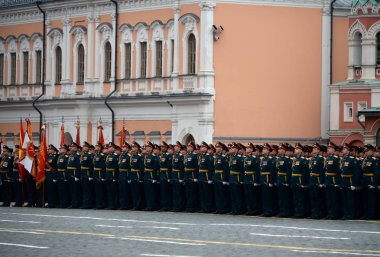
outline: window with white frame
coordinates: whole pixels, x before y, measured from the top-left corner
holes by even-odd
[[[357,106],[357,110],[360,111],[366,110],[367,108],[367,102],[365,101],[361,101],[359,102],[358,102]],[[364,115],[360,115],[359,118],[360,121],[363,122],[365,121],[365,117]]]
[[[345,102],[344,105],[344,122],[353,122],[353,102]]]
[[[147,42],[140,42],[140,78],[146,78],[146,76],[147,70],[146,72],[147,64]]]
[[[85,57],[84,48],[82,44],[81,43],[78,47],[78,51],[77,76],[77,83],[80,84],[84,83],[84,75]]]
[[[194,34],[191,33],[189,36],[188,41],[188,74],[195,74],[196,72],[196,39],[194,35]]]
[[[105,66],[104,73],[104,80],[105,82],[109,82],[111,77],[111,71],[112,55],[112,51],[110,42],[107,42],[105,45],[105,59],[104,68]]]
[[[160,40],[155,42],[156,44],[156,77],[162,77],[162,41]]]
[[[131,43],[126,43],[124,44],[125,46],[125,79],[130,79],[131,77],[131,68],[132,54],[132,50]]]

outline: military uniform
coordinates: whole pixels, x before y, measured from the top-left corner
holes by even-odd
[[[68,157],[69,156],[64,153],[60,153],[58,157],[57,166],[57,171],[55,174],[55,178],[57,181],[58,185],[58,189],[59,207],[63,208],[67,208],[68,207],[70,202],[68,186],[68,180],[67,167]],[[62,146],[65,147],[66,149],[66,146]]]
[[[70,199],[71,207],[74,208],[79,208],[81,205],[81,172],[80,159],[80,155],[76,152],[71,152],[68,159],[67,166],[68,184],[70,195]],[[77,147],[79,146],[75,144],[76,148]]]
[[[229,161],[229,182],[230,186],[231,204],[231,214],[235,215],[239,215],[245,212],[244,195],[242,185],[244,178],[244,167],[243,158],[237,153],[230,156]],[[239,149],[239,148],[235,143],[231,147]]]
[[[198,158],[199,176],[198,178],[199,192],[200,208],[202,212],[209,213],[215,210],[213,199],[213,184],[212,184],[214,169],[213,158],[210,154],[205,153],[198,156],[199,160]],[[210,148],[205,142],[202,142],[202,147]]]
[[[318,154],[310,160],[310,197],[311,213],[311,217],[315,219],[320,219],[326,216],[325,196],[324,183],[324,169],[325,163],[324,157]],[[319,143],[317,144],[313,145],[321,150]]]
[[[184,158],[184,178],[186,194],[186,211],[190,212],[194,212],[199,211],[198,190],[198,178],[199,174],[198,165],[198,157],[196,153],[190,152]],[[193,147],[193,149],[195,149],[195,145],[193,144],[189,147]]]
[[[14,207],[21,207],[23,203],[23,183],[21,179],[19,168],[19,159],[18,157],[14,159],[13,166],[12,178],[13,188],[14,199],[15,203]]]
[[[0,179],[2,183],[1,185],[1,189],[3,204],[0,206],[3,206],[10,207],[11,197],[12,183],[12,179],[13,161],[11,156],[4,156],[1,158],[0,167]],[[10,152],[12,151],[6,146],[3,147],[4,151],[6,149]]]
[[[98,209],[104,209],[106,206],[106,198],[105,179],[106,175],[104,174],[106,173],[105,166],[105,160],[106,156],[100,151],[95,152],[93,159],[93,168],[94,172],[93,173],[95,192],[95,208]],[[100,145],[101,150],[103,146]]]
[[[132,196],[133,208],[135,210],[142,210],[144,207],[144,190],[143,186],[144,170],[144,166],[143,157],[136,152],[131,156],[130,161],[131,171],[130,175]],[[132,144],[134,148],[135,147],[140,148],[139,144],[135,142]]]
[[[251,154],[248,154],[244,159],[244,184],[245,200],[247,212],[247,215],[257,215],[261,213],[260,186],[260,166],[259,159]],[[252,147],[254,151],[254,147],[251,143],[248,147]]]
[[[151,153],[144,157],[144,186],[146,205],[146,210],[148,211],[152,211],[157,210],[158,206],[157,205],[157,194],[156,190],[157,176],[159,168],[158,163],[157,156],[156,156]]]
[[[93,187],[93,156],[87,151],[85,151],[80,157],[81,173],[81,177],[82,197],[83,201],[82,202],[82,208],[86,209],[90,209],[93,208],[94,204]],[[85,141],[85,146],[89,147],[90,145],[86,142]]]
[[[276,215],[277,211],[277,205],[275,193],[276,193],[274,186],[276,179],[275,159],[270,156],[260,156],[260,173],[261,195],[263,212],[263,216],[267,216],[267,217]],[[271,149],[269,145],[265,143],[264,147]]]
[[[131,195],[130,180],[129,176],[131,168],[130,161],[131,156],[126,152],[124,152],[120,155],[119,160],[119,185],[118,183],[119,189],[119,205],[120,209],[125,210],[131,209],[132,208],[131,199]]]
[[[369,157],[365,158],[362,164],[362,184],[361,184],[363,192],[362,196],[363,196],[362,200],[363,204],[364,218],[369,219],[376,219],[376,185],[375,180],[376,168],[378,161],[378,159],[372,156],[367,156]]]
[[[279,217],[289,217],[293,215],[293,211],[292,194],[290,185],[291,183],[292,161],[289,157],[284,155],[285,156],[278,156],[276,159],[276,166],[277,180],[276,178],[277,186],[278,203],[279,209]],[[284,146],[280,145],[280,147],[288,147]]]
[[[56,154],[49,154],[46,167],[46,186],[47,206],[49,208],[54,208],[57,204],[57,182],[55,174],[57,171],[58,165],[57,167],[58,155]]]
[[[117,192],[118,186],[118,174],[119,176],[118,163],[119,155],[116,155],[118,154],[112,152],[112,153],[108,154],[106,158],[106,177],[107,201],[107,208],[110,209],[114,209],[118,208],[118,194],[117,196],[118,190]],[[112,146],[116,147],[115,145]]]
[[[214,180],[214,189],[215,201],[216,209],[217,213],[222,214],[230,212],[230,195],[228,190],[229,176],[229,165],[227,157],[221,153],[215,155],[214,160],[214,164],[215,172],[213,180]],[[228,148],[220,142],[215,145],[224,149]]]
[[[163,153],[163,154],[159,156],[159,174],[160,196],[160,200],[161,210],[163,211],[167,211],[172,210],[173,206],[172,201],[172,189],[171,185],[172,173],[172,160],[173,156],[172,155],[167,153]]]
[[[171,180],[172,190],[172,195],[173,211],[183,211],[185,207],[186,200],[185,196],[184,183],[183,185],[184,175],[184,158],[182,154],[178,152],[173,155],[172,160],[172,176]],[[180,149],[183,146],[178,142],[177,141],[177,145]]]
[[[324,182],[326,186],[326,197],[327,219],[337,219],[341,217],[342,213],[341,199],[340,190],[340,167],[339,169],[340,158],[337,156],[332,154],[326,158],[325,163],[325,171]],[[336,149],[337,145],[330,143],[329,147]]]

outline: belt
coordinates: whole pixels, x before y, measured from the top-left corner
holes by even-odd
[[[215,173],[224,173],[224,170],[215,170]]]
[[[13,172],[19,172],[19,170],[17,169],[13,169]]]
[[[107,168],[106,167],[106,171],[114,171],[116,169],[111,168],[113,169]]]
[[[66,171],[66,169],[57,169],[57,171],[62,172]]]
[[[77,168],[75,167],[67,167],[68,170],[77,170]]]
[[[270,172],[261,172],[261,175],[270,175]]]
[[[353,177],[353,175],[349,175],[341,174],[341,177],[344,178],[349,178]]]
[[[292,176],[297,177],[302,177],[302,174],[292,174]]]
[[[140,169],[133,169],[130,171],[135,172],[140,172]]]
[[[199,171],[203,173],[209,172],[209,170],[205,169],[200,169]]]
[[[119,169],[120,172],[128,172],[128,169]]]
[[[180,172],[180,169],[173,169],[174,172]]]
[[[363,176],[368,177],[372,177],[375,175],[372,173],[363,173]]]
[[[155,170],[151,169],[144,169],[144,171],[149,172],[153,172]]]
[[[195,169],[193,168],[185,168],[185,171],[195,171]]]
[[[89,170],[89,167],[81,167],[82,170]]]
[[[315,173],[310,173],[311,176],[319,177],[321,174]]]
[[[94,170],[98,171],[102,170],[102,168],[94,168]]]
[[[231,174],[235,175],[239,175],[241,173],[236,171],[231,171]]]
[[[278,172],[278,175],[286,176],[289,175],[285,172]]]
[[[330,176],[336,176],[338,174],[334,173],[325,173],[325,175]]]
[[[254,171],[245,171],[245,174],[252,175],[254,174]]]
[[[160,171],[168,171],[170,169],[164,168],[160,168]]]

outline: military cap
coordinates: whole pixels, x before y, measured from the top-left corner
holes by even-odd
[[[251,148],[254,152],[256,150],[255,146],[250,142],[250,144],[249,142],[247,148]]]
[[[323,152],[327,152],[327,146],[323,145],[321,145],[321,151]]]
[[[285,151],[288,150],[288,144],[286,143],[280,143],[279,145],[279,149],[284,149]]]
[[[217,143],[216,141],[215,147],[218,147],[223,148],[223,144],[224,145],[222,142],[218,141]]]
[[[116,148],[116,146],[113,142],[109,142],[108,147],[111,147]]]
[[[372,150],[375,151],[376,150],[376,146],[375,148],[374,146],[370,144],[368,144],[364,145],[365,152],[366,151]]]
[[[266,142],[263,146],[263,148],[266,148],[270,151],[272,151],[271,145],[267,143]]]
[[[237,143],[233,142],[232,141],[231,148],[233,148],[240,149],[239,145]]]
[[[121,152],[121,148],[120,147],[116,145],[115,148],[115,150],[120,150]]]
[[[83,143],[83,147],[86,147],[84,146],[89,147],[90,147],[90,144],[88,142],[84,141]]]
[[[132,147],[137,147],[139,150],[141,148],[140,144],[138,144],[135,140],[132,144]]]
[[[308,153],[311,153],[313,149],[313,147],[308,145],[304,145],[303,148],[304,146],[304,151]]]
[[[168,144],[168,149],[174,149],[174,145],[170,144]]]
[[[49,143],[48,148],[49,148],[57,152],[58,152],[58,150],[54,145],[50,144]]]
[[[365,148],[363,147],[358,146],[357,149],[358,152],[360,153],[364,153],[365,152]]]
[[[186,150],[187,148],[187,146],[186,145],[182,145],[181,148],[181,150]]]
[[[10,148],[6,145],[4,145],[3,148],[3,150],[8,152],[12,152],[12,149]]]
[[[288,144],[287,146],[289,152],[290,150],[292,153],[295,149],[291,144]]]
[[[210,144],[209,146],[211,150],[215,152],[216,150],[216,149],[213,144]]]
[[[350,151],[351,151],[355,148],[353,146],[348,143],[344,143],[342,146],[342,148],[345,148],[349,150]]]
[[[16,145],[14,146],[15,150],[21,149],[20,148],[20,146],[18,145]]]
[[[105,147],[100,143],[102,142],[96,142],[98,143],[94,146],[98,146],[102,149]]]
[[[169,145],[164,141],[162,141],[162,143],[161,147],[164,147],[169,148]]]
[[[35,151],[38,150],[39,150],[39,146],[33,145],[35,146],[33,146]]]
[[[242,145],[244,144],[238,143],[239,149],[246,150],[246,146]]]
[[[156,144],[155,143],[153,148],[156,149],[158,149],[159,151],[160,147],[160,146]]]
[[[95,149],[95,146],[94,145],[90,145],[89,148],[90,149]]]
[[[125,141],[122,147],[126,147],[130,149],[131,147],[131,145],[127,142]]]
[[[83,147],[82,149],[82,146],[79,146],[78,149],[80,151],[82,151]]]
[[[71,142],[73,143],[69,146],[74,147],[80,148],[80,147],[77,143],[73,142]]]
[[[278,145],[271,145],[272,151],[274,150],[278,151],[279,147]]]
[[[68,150],[69,148],[70,147],[66,144],[62,144],[60,147],[60,149],[64,149]]]
[[[298,143],[295,144],[295,149],[297,149],[297,148],[302,150],[303,152],[304,150],[304,146],[303,148],[302,144]]]
[[[255,147],[260,153],[263,149],[263,145],[255,145]]]
[[[321,151],[322,151],[322,145],[321,145],[318,143],[314,143],[313,146],[313,148],[315,148]]]
[[[194,142],[190,142],[190,144],[189,142],[187,146],[193,147],[193,149],[196,149],[196,146]]]
[[[340,148],[334,143],[330,141],[328,145],[328,147],[333,148],[336,150]]]
[[[202,141],[201,143],[201,147],[204,147],[208,149],[210,148],[208,144],[206,142]]]
[[[154,144],[152,142],[148,141],[145,145],[145,147],[149,147],[153,149],[154,148]]]

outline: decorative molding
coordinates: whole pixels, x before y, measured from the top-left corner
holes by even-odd
[[[359,21],[361,20],[356,20],[352,25],[349,30],[348,32],[348,36],[349,40],[355,40],[355,36],[356,32],[360,32],[361,33],[363,38],[367,36],[367,32],[365,26]]]
[[[367,33],[367,36],[370,38],[376,39],[376,34],[380,32],[380,21],[378,21],[372,25],[369,29]]]
[[[29,52],[30,50],[30,45],[29,40],[25,37],[21,37],[23,38],[20,38],[21,43],[20,50],[22,52]]]
[[[12,53],[17,52],[17,47],[16,40],[14,38],[10,39],[7,43],[8,43],[8,53]]]
[[[373,5],[371,1],[368,1],[366,4],[362,5],[362,4],[359,0],[357,4],[351,10],[351,14],[354,15],[374,15],[379,14],[379,4],[375,5]],[[360,10],[363,13],[359,13]]]

